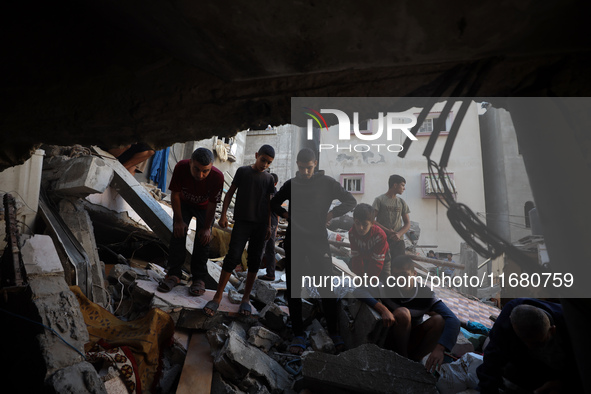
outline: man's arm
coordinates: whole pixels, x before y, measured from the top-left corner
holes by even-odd
[[[328,212],[327,217],[327,222],[333,218],[341,216],[355,208],[357,204],[355,197],[349,192],[344,189],[340,184],[340,183],[333,179],[333,200],[335,199],[339,200],[341,204],[335,207],[332,211]]]
[[[290,187],[291,183],[289,179],[286,183],[284,183],[280,189],[274,196],[271,200],[270,203],[271,210],[279,216],[288,219],[288,211],[281,206],[284,201],[289,200],[291,196],[291,192]]]
[[[182,217],[181,198],[181,192],[177,191],[172,191],[171,198],[171,203],[173,211],[173,236],[176,238],[182,238],[187,233],[188,227],[186,223],[185,224]]]
[[[411,223],[410,222],[409,215],[410,214],[406,213],[402,215],[402,219],[404,224],[402,228],[399,230],[393,233],[393,238],[396,240],[402,240],[404,235],[410,228]]]
[[[205,221],[204,226],[198,231],[197,236],[200,241],[202,245],[208,245],[212,238],[211,229],[215,215],[216,207],[217,207],[217,203],[209,201],[206,210]]]
[[[451,310],[447,307],[443,301],[438,301],[432,306],[430,311],[439,314],[444,320],[444,326],[443,331],[439,339],[437,344],[431,353],[425,365],[427,370],[430,371],[432,367],[436,367],[437,370],[443,363],[444,356],[443,352],[446,350],[451,351],[457,340],[460,329],[460,321]]]
[[[221,228],[226,228],[228,224],[227,215],[226,217],[227,211],[237,187],[233,182],[225,196],[223,203],[222,210],[220,218],[218,222]]]

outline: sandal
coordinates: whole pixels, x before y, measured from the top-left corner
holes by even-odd
[[[204,294],[205,292],[205,284],[203,280],[199,279],[193,281],[189,289],[189,294],[192,296],[200,296]]]
[[[247,303],[241,303],[238,312],[244,316],[250,316],[252,312],[252,309],[250,303],[246,302]]]
[[[165,293],[169,292],[176,286],[180,283],[180,279],[176,276],[172,275],[174,276],[169,276],[164,279],[164,280],[160,282],[159,286],[157,287],[157,291]]]
[[[210,302],[207,302],[203,309],[203,311],[206,315],[211,317],[212,316],[216,313],[218,308],[219,308],[219,303],[216,302],[212,300],[208,301]],[[206,308],[207,310],[208,308],[211,312],[211,314],[207,312]]]
[[[265,274],[257,277],[259,280],[268,281],[275,281],[275,278],[276,277]]]
[[[302,336],[295,336],[293,339],[289,350],[291,354],[297,355],[301,355],[306,349],[307,348],[306,343],[306,339]]]

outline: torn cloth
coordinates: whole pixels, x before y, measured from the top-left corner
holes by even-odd
[[[77,286],[71,286],[70,288],[77,298],[88,330],[90,341],[84,346],[87,353],[99,343],[104,349],[107,345],[112,348],[127,347],[132,351],[126,355],[134,359],[136,368],[134,372],[137,377],[137,393],[150,393],[153,385],[160,369],[160,357],[162,348],[170,343],[174,330],[174,323],[168,314],[157,308],[150,310],[146,316],[129,322],[123,321],[98,305],[88,300]]]

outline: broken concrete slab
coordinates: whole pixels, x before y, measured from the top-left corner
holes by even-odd
[[[246,392],[250,394],[271,394],[265,385],[264,385],[255,378],[249,375],[248,375],[243,379],[242,379],[238,387]]]
[[[426,371],[423,365],[405,358],[392,351],[383,349],[373,344],[366,344],[337,355],[332,355],[319,352],[313,352],[303,355],[302,360],[303,367],[302,372],[306,387],[324,391],[340,389],[358,393],[405,393],[412,394],[437,393],[435,377]]]
[[[224,380],[222,376],[219,372],[214,372],[212,379],[211,394],[247,394],[231,383]]]
[[[25,270],[30,269],[35,273],[28,276],[30,289],[32,294],[31,299],[38,313],[40,322],[52,329],[64,338],[73,348],[68,346],[49,330],[43,330],[37,337],[47,369],[47,377],[62,369],[83,361],[84,345],[89,339],[88,332],[76,297],[70,290],[63,276],[56,275],[57,263],[57,252],[53,244],[47,242],[47,237],[35,235],[28,240],[27,253],[22,254]],[[39,268],[36,263],[45,259],[46,257],[49,265]]]
[[[64,273],[63,267],[56,250],[53,241],[50,236],[44,235],[34,235],[27,240],[22,247],[21,251],[26,273],[28,277],[39,275],[55,275],[63,277]]]
[[[338,306],[339,310],[339,319],[340,333],[348,349],[353,348],[363,344],[374,343],[380,346],[384,343],[387,330],[384,326],[380,315],[372,308],[360,300],[352,298],[339,300]]]
[[[80,306],[75,296],[69,289],[63,277],[50,276],[46,277],[32,277],[29,282],[32,293],[33,303],[37,309],[42,323],[54,330],[76,349],[79,353],[65,344],[54,334],[47,329],[38,335],[38,339],[46,366],[48,375],[52,374],[58,370],[75,364],[83,360],[84,345],[89,339],[87,328],[80,310]]]
[[[273,303],[271,303],[261,310],[260,314],[262,323],[267,327],[273,330],[278,331],[285,327],[288,315],[286,312],[281,309],[281,307]]]
[[[66,368],[64,368],[56,372],[48,378],[48,384],[54,389],[56,393],[104,394],[108,393],[103,382],[102,382],[95,369],[89,362],[81,362]]]
[[[279,393],[291,386],[291,377],[278,363],[256,347],[250,346],[244,339],[237,335],[229,335],[228,339],[223,347],[214,359],[214,363],[216,370],[220,372],[223,377],[235,382],[239,382],[249,374],[261,379],[272,393]]]
[[[107,152],[93,146],[94,151],[104,157],[105,164],[113,170],[113,178],[111,184],[123,198],[139,215],[161,240],[169,240],[172,235],[172,218],[161,206],[144,187],[140,185],[124,166],[111,155]]]
[[[252,297],[266,305],[273,303],[277,294],[277,290],[268,282],[257,279],[254,283],[253,290],[251,294]]]
[[[60,172],[60,177],[55,184],[53,190],[58,192],[62,195],[69,195],[82,197],[91,194],[104,192],[111,182],[113,175],[113,170],[105,164],[103,159],[93,156],[82,156],[68,160],[63,168]]]
[[[251,328],[248,332],[248,342],[253,345],[260,349],[266,353],[270,350],[270,348],[277,345],[282,342],[282,338],[278,335],[262,326],[256,326]]]
[[[335,346],[327,331],[323,328],[319,321],[315,319],[312,321],[311,328],[310,341],[312,348],[316,351],[333,354],[336,352]]]

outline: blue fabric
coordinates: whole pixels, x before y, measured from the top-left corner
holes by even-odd
[[[159,188],[163,191],[165,191],[166,185],[168,158],[170,147],[155,152],[152,160],[149,178],[157,183]]]
[[[488,335],[490,331],[490,329],[478,322],[468,321],[466,326],[467,326],[468,331],[478,334]]]

